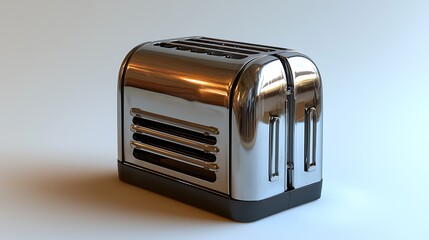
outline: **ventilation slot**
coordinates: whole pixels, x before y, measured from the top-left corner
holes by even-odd
[[[214,162],[216,161],[216,157],[214,154],[206,152],[192,148],[181,145],[171,142],[152,137],[145,135],[135,133],[134,135],[133,133],[133,139],[137,141],[161,148],[184,155],[188,156],[204,161],[210,162]]]
[[[216,154],[220,150],[214,145],[218,142],[215,136],[219,134],[218,129],[157,114],[147,112],[137,108],[132,108],[130,112],[133,117],[130,129],[133,133],[133,141],[129,142],[133,150],[133,155],[137,159],[175,171],[213,183],[216,179],[216,172],[220,168],[216,162]]]
[[[161,123],[146,119],[138,118],[134,117],[136,118],[133,118],[133,123],[140,126],[144,126],[147,128],[166,133],[190,140],[208,144],[212,145],[216,144],[216,140],[217,141],[215,137],[196,132],[181,128]]]
[[[203,37],[201,38],[193,38],[181,40],[175,40],[168,42],[160,42],[155,44],[155,46],[159,46],[165,48],[170,48],[172,49],[210,55],[217,56],[234,59],[243,59],[256,54],[270,53],[287,49],[266,46],[246,43],[223,40]]]

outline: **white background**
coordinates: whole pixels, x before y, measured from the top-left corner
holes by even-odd
[[[163,1],[0,1],[0,239],[112,238],[119,239],[392,239],[426,239],[429,222],[428,92],[429,84],[429,3],[425,1]],[[199,35],[293,48],[309,55],[317,63],[324,81],[324,183],[321,199],[250,224],[237,223],[119,181],[116,172],[116,86],[120,63],[128,51],[141,42],[190,35]]]

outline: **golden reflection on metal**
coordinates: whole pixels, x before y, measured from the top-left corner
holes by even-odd
[[[280,88],[285,86],[285,83],[282,81],[276,80],[271,82],[262,88],[261,87],[260,94],[268,95],[269,94],[278,94]]]
[[[191,83],[203,85],[210,85],[210,83],[203,81],[195,79],[188,78],[186,77],[182,77],[178,76],[178,78],[186,81]]]
[[[236,60],[236,62],[232,62],[227,59],[210,56],[205,56],[204,60],[187,55],[181,52],[176,52],[171,53],[161,47],[154,50],[154,46],[148,45],[138,50],[131,59],[128,65],[124,80],[124,85],[161,93],[177,97],[191,101],[195,101],[229,108],[229,98],[232,84],[241,67],[246,60]]]
[[[198,90],[201,92],[205,92],[209,93],[216,94],[224,96],[227,96],[227,92],[226,91],[222,91],[214,89],[206,88],[202,88]]]

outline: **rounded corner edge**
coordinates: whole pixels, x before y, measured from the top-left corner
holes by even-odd
[[[118,74],[117,89],[117,127],[118,149],[118,155],[117,157],[119,162],[123,162],[123,135],[122,131],[123,127],[123,115],[122,111],[123,99],[123,81],[125,73],[126,66],[127,66],[129,61],[135,52],[137,51],[143,46],[152,42],[145,42],[143,43],[138,45],[128,52],[121,64],[120,69]]]

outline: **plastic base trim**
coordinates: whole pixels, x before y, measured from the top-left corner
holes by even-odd
[[[285,192],[263,200],[257,201],[242,201],[236,200],[201,189],[140,169],[128,165],[118,161],[118,171],[120,180],[143,188],[194,206],[239,222],[252,222],[285,210],[320,198],[322,186],[322,180],[318,182],[300,188]]]

